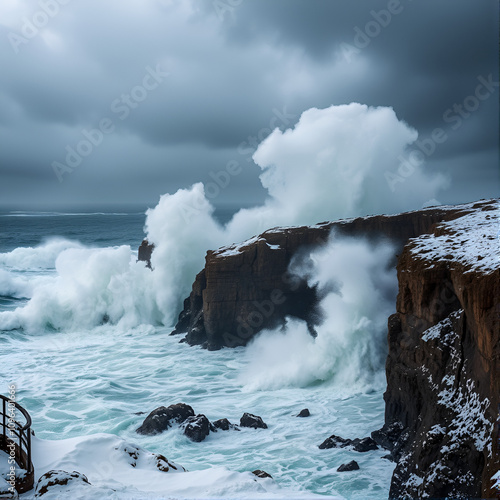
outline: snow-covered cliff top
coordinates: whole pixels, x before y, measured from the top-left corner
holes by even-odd
[[[452,221],[440,223],[433,234],[427,234],[411,240],[411,253],[428,262],[428,268],[432,268],[439,261],[448,261],[461,264],[465,267],[465,272],[479,272],[488,274],[500,268],[500,200],[491,200],[486,202],[482,202],[465,206],[464,215]]]

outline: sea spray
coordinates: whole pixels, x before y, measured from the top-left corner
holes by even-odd
[[[417,137],[417,132],[398,119],[392,108],[373,108],[356,103],[305,111],[294,128],[281,132],[278,128],[258,146],[253,158],[262,171],[260,179],[269,196],[263,205],[241,210],[223,227],[214,218],[214,208],[206,197],[202,183],[162,196],[157,206],[147,212],[145,228],[146,236],[156,246],[152,258],[153,273],[134,260],[135,249],[128,247],[101,249],[79,248],[79,243],[56,240],[33,249],[18,248],[8,254],[0,254],[0,265],[8,269],[50,267],[55,261],[56,275],[51,283],[33,283],[30,291],[31,301],[22,309],[0,313],[0,329],[20,328],[29,329],[51,328],[62,329],[96,326],[107,321],[129,327],[143,323],[173,326],[183,300],[187,296],[196,275],[204,267],[204,257],[207,250],[244,240],[269,228],[280,225],[312,224],[321,221],[383,212],[392,213],[419,207],[445,185],[442,178],[428,176],[418,167],[412,175],[412,182],[401,185],[397,192],[381,196],[386,188],[384,171],[398,166],[398,158]]]
[[[241,381],[250,389],[276,389],[284,387],[303,387],[318,381],[331,380],[336,387],[350,390],[358,388],[364,390],[383,381],[382,371],[386,354],[385,342],[387,319],[394,310],[397,284],[395,269],[389,266],[394,259],[394,250],[389,243],[372,244],[363,239],[341,238],[333,236],[325,247],[312,252],[305,258],[297,259],[290,264],[291,271],[307,280],[310,286],[317,286],[318,292],[322,297],[320,305],[323,315],[322,323],[317,327],[317,338],[312,338],[304,321],[288,319],[284,328],[263,332],[247,347],[246,354],[249,364],[241,375]]]

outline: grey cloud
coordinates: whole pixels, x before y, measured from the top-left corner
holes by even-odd
[[[399,117],[418,130],[422,138],[430,135],[435,127],[450,128],[450,123],[443,123],[443,112],[473,93],[479,76],[491,74],[498,81],[498,48],[497,1],[485,0],[480,8],[471,0],[422,1],[401,0],[402,11],[349,62],[342,58],[341,43],[353,44],[356,26],[362,30],[375,12],[388,7],[388,0],[314,0],[243,0],[220,19],[211,1],[154,0],[131,2],[89,0],[67,4],[45,29],[14,54],[7,35],[21,28],[21,17],[35,8],[27,0],[19,4],[29,6],[0,28],[0,172],[2,180],[0,204],[23,201],[91,202],[100,197],[119,202],[133,197],[156,200],[160,189],[168,192],[200,180],[208,182],[210,171],[222,168],[230,160],[242,161],[246,169],[213,203],[262,198],[258,168],[238,153],[238,145],[259,134],[263,137],[277,109],[296,115],[288,123],[273,120],[274,125],[291,127],[305,109],[355,101],[373,105],[392,106]],[[438,171],[453,172],[454,181],[448,199],[469,189],[490,195],[498,186],[493,173],[497,170],[494,153],[498,147],[498,89],[435,152],[429,162]],[[104,116],[110,118],[117,129],[59,186],[50,163],[64,160],[67,146],[75,147],[82,138],[82,130],[97,127]],[[148,68],[159,64],[171,74],[122,120],[110,107],[142,82]],[[473,158],[484,176],[469,178],[467,158]]]

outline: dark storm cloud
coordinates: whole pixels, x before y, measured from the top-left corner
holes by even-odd
[[[225,168],[227,161],[239,161],[245,168],[215,202],[263,197],[257,178],[259,170],[238,152],[238,145],[253,143],[273,126],[291,127],[305,109],[352,102],[390,106],[425,139],[437,126],[447,130],[449,137],[430,157],[429,168],[445,171],[457,179],[446,199],[461,201],[466,197],[459,180],[468,179],[466,158],[474,157],[485,181],[475,176],[476,191],[491,197],[497,185],[492,185],[498,146],[498,89],[455,129],[456,122],[443,120],[445,112],[474,93],[480,75],[498,80],[498,3],[493,0],[478,4],[472,1],[350,0],[192,0],[151,0],[140,2],[75,0],[59,6],[32,38],[16,44],[11,35],[24,36],[27,21],[43,20],[41,3],[10,0],[0,6],[0,202],[81,203],[101,197],[111,201],[155,201],[161,193],[212,179],[209,174]],[[69,148],[76,148],[85,131],[94,130],[107,117],[114,127],[60,186],[50,164],[64,161]],[[375,36],[366,36],[367,26],[391,7],[397,10]],[[157,81],[149,79],[144,93],[145,77],[160,70]]]

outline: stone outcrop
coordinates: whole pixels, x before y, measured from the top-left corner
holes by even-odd
[[[218,419],[212,423],[205,415],[201,414],[196,415],[192,407],[184,403],[178,403],[167,407],[163,406],[157,408],[150,413],[144,420],[141,426],[137,428],[136,432],[143,435],[155,435],[164,432],[175,424],[183,429],[184,435],[194,442],[202,442],[211,432],[215,433],[219,430],[224,431],[234,430],[235,431],[241,431],[238,427],[230,422],[227,418]],[[267,428],[261,417],[246,413],[241,418],[242,426],[257,428]],[[132,450],[133,454],[137,455],[136,451]]]
[[[194,417],[195,413],[192,407],[183,403],[178,403],[167,407],[163,406],[155,409],[148,415],[141,426],[136,431],[137,433],[145,435],[153,435],[158,434],[166,430],[171,426],[173,422],[180,424],[186,421],[190,417]]]
[[[462,214],[464,209],[459,207],[440,207],[390,216],[373,216],[334,222],[326,222],[311,226],[272,229],[239,245],[235,245],[207,252],[205,267],[196,277],[190,296],[186,299],[173,334],[187,333],[185,340],[191,345],[203,345],[210,349],[246,345],[260,330],[280,326],[287,315],[307,321],[311,334],[315,335],[314,327],[321,319],[316,308],[317,298],[315,289],[291,276],[288,270],[292,257],[300,256],[300,252],[325,243],[333,229],[339,234],[372,238],[386,238],[393,241],[398,253],[409,239],[431,231],[438,222],[454,219]]]
[[[143,240],[138,250],[138,257],[137,261],[141,261],[146,262],[146,267],[152,269],[151,262],[151,258],[155,245],[153,244],[149,244],[148,239],[144,239],[146,240]]]
[[[213,427],[218,430],[227,431],[231,429],[233,429],[239,431],[239,428],[235,425],[230,422],[227,418],[223,418],[217,420],[213,422]]]
[[[464,216],[454,221],[437,225],[430,234],[411,241],[402,252],[397,266],[399,285],[396,314],[389,318],[389,352],[386,365],[387,381],[385,426],[371,435],[377,442],[390,450],[392,458],[397,461],[390,490],[390,498],[495,498],[498,493],[493,487],[492,476],[499,470],[498,427],[495,423],[500,415],[500,287],[499,202],[491,201],[469,205]]]
[[[357,462],[353,460],[345,464],[340,465],[337,469],[337,472],[341,472],[350,471],[359,470],[360,468]]]
[[[351,447],[355,451],[364,453],[370,451],[379,449],[376,443],[371,437],[351,439],[346,439],[336,435],[332,435],[317,447],[321,449],[342,448]]]
[[[240,420],[240,426],[243,427],[248,427],[256,429],[258,428],[267,429],[268,427],[267,425],[260,416],[258,416],[248,413],[244,413]]]
[[[210,431],[216,432],[216,430],[205,415],[200,414],[200,415],[188,417],[184,422],[183,426],[184,428],[184,434],[190,439],[195,442],[201,442],[209,435]]]
[[[310,416],[311,415],[309,409],[306,408],[302,410],[296,416],[298,417],[305,418]]]
[[[272,480],[272,476],[268,473],[262,470],[258,469],[255,470],[251,472],[258,477],[263,479],[267,478],[271,478]]]

